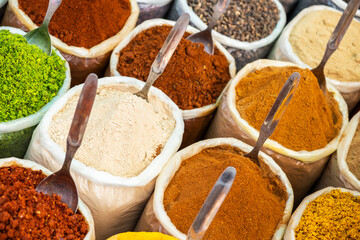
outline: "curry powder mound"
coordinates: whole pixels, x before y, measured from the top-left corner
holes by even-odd
[[[221,173],[229,166],[235,167],[237,171],[237,175],[229,192],[223,204],[219,210],[204,237],[207,240],[232,239],[261,239],[263,240],[272,239],[278,225],[281,221],[283,216],[287,197],[286,189],[279,179],[275,176],[266,176],[266,171],[270,172],[263,163],[264,174],[261,169],[249,159],[243,156],[243,152],[236,148],[226,145],[205,149],[199,153],[183,161],[175,175],[169,184],[164,194],[164,207],[169,217],[178,230],[187,235],[187,233],[201,207]]]
[[[301,76],[300,83],[276,129],[270,138],[278,142],[285,147],[297,151],[305,150],[311,151],[323,148],[333,139],[338,135],[342,125],[342,116],[337,103],[331,93],[327,92],[326,97],[323,94],[319,86],[316,78],[309,69],[304,69],[297,67],[268,67],[252,72],[242,79],[236,87],[236,107],[242,118],[246,120],[255,129],[259,130],[281,89],[290,75],[295,72],[299,72]]]
[[[360,197],[355,197],[351,194],[337,189],[319,197],[313,201],[309,203],[303,214],[295,231],[296,236],[296,240],[340,239],[360,239]]]

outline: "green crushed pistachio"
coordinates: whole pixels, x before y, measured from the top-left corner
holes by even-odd
[[[66,76],[66,72],[65,61],[61,59],[58,55],[53,52],[51,56],[49,56],[37,47],[33,45],[29,45],[24,37],[18,34],[13,34],[6,30],[0,30],[0,118],[0,122],[6,122],[28,116],[38,111],[55,97],[62,86]]]

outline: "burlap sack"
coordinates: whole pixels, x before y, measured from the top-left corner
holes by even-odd
[[[318,191],[306,197],[301,203],[291,217],[291,218],[286,229],[285,235],[284,236],[284,240],[296,240],[295,235],[295,231],[305,210],[309,203],[313,201],[317,198],[332,191],[332,190],[339,189],[343,192],[348,192],[354,195],[355,196],[360,196],[360,193],[355,191],[351,191],[347,189],[341,188],[337,188],[329,187]]]
[[[188,110],[182,110],[183,117],[185,122],[185,129],[184,136],[181,148],[183,148],[201,139],[205,133],[216,109],[219,104],[220,99],[222,94],[217,99],[216,103],[212,104],[199,108]],[[133,38],[141,32],[152,27],[157,26],[165,25],[174,26],[175,22],[162,19],[152,19],[154,20],[149,20],[136,27],[114,50],[110,58],[109,73],[112,76],[121,76],[117,69],[120,51],[129,44]],[[229,72],[232,79],[236,75],[235,61],[233,57],[215,40],[215,45],[224,55],[227,59],[229,63]],[[198,30],[188,25],[187,32],[192,33],[198,32]]]
[[[75,159],[73,160],[71,171],[78,188],[81,197],[91,210],[95,220],[96,236],[99,239],[104,239],[120,232],[129,231],[133,230],[142,211],[155,186],[155,180],[163,167],[166,163],[177,151],[181,143],[184,127],[180,109],[162,92],[158,89],[151,87],[149,94],[149,98],[150,102],[156,98],[168,106],[176,123],[175,128],[161,152],[151,163],[151,164],[136,177],[126,178],[115,176],[107,172],[96,170]],[[39,163],[54,171],[58,170],[62,165],[65,157],[65,153],[60,145],[54,142],[48,133],[51,122],[53,118],[67,103],[75,94],[80,94],[83,85],[79,85],[71,89],[61,98],[57,101],[45,116],[35,131],[27,153],[26,158]],[[99,80],[98,89],[108,86],[112,86],[124,91],[138,92],[144,85],[144,83],[132,78],[122,77],[110,77]]]
[[[156,18],[165,18],[165,17],[173,2],[173,0],[137,0],[138,5],[140,10],[139,17],[137,23],[138,24],[142,23],[144,21]]]
[[[333,92],[335,100],[338,102],[340,110],[343,116],[343,123],[341,131],[338,136],[328,143],[326,147],[312,151],[296,151],[286,148],[277,142],[271,139],[266,141],[262,149],[265,153],[272,157],[287,175],[293,187],[295,198],[295,206],[304,198],[314,183],[320,176],[329,157],[337,148],[341,133],[348,121],[348,113],[346,104],[339,92],[332,86],[328,83],[327,87],[328,91]],[[207,133],[206,138],[225,137],[235,137],[253,146],[260,133],[247,123],[240,115],[235,106],[235,89],[241,79],[246,76],[251,72],[269,66],[276,66],[280,67],[291,66],[295,66],[295,64],[284,62],[269,60],[258,60],[245,66],[236,76],[233,80],[227,91],[222,98],[220,105]]]
[[[272,45],[281,33],[286,23],[286,14],[284,9],[281,3],[277,0],[273,0],[277,6],[280,12],[280,17],[278,22],[275,28],[271,34],[264,38],[260,40],[252,42],[245,42],[237,40],[231,38],[221,34],[213,30],[213,34],[214,38],[224,46],[230,53],[235,59],[236,63],[237,70],[239,70],[248,63],[249,63],[258,59],[265,58],[271,49]],[[196,15],[188,5],[186,0],[174,0],[174,3],[169,13],[168,19],[175,20],[185,12],[190,14],[190,24],[201,30],[206,29],[207,25]]]
[[[12,158],[8,158],[0,159],[0,168],[3,167],[16,166],[20,167],[29,168],[35,171],[41,170],[47,177],[53,173],[46,168],[34,162],[26,160],[19,159],[14,157],[10,157]],[[95,236],[94,223],[93,218],[89,209],[84,203],[81,199],[79,199],[78,208],[78,209],[85,218],[86,221],[88,225],[88,232],[84,239],[82,240],[95,240]]]
[[[312,69],[308,65],[301,61],[299,57],[295,54],[292,48],[291,44],[289,40],[289,36],[294,26],[296,26],[301,19],[308,14],[312,12],[324,10],[330,10],[336,12],[341,12],[335,9],[325,6],[313,6],[303,10],[286,26],[283,32],[270,53],[269,58],[277,60],[285,61],[289,61],[301,66]],[[332,84],[342,95],[348,105],[349,110],[353,109],[360,100],[360,77],[358,82],[346,82],[335,79],[327,78],[325,79]]]
[[[60,89],[55,97],[38,111],[34,114],[18,119],[6,122],[0,122],[0,158],[10,157],[13,156],[21,158],[24,156],[29,144],[31,137],[36,126],[41,120],[44,115],[50,107],[61,96],[70,88],[71,77],[70,72],[70,68],[68,62],[65,62],[66,72],[66,76],[63,85]],[[19,29],[10,27],[0,27],[0,31],[3,30],[8,30],[12,33],[16,34],[25,35],[26,33]],[[56,51],[54,52],[64,60],[65,60],[59,52],[59,51],[54,48],[51,48]]]
[[[73,86],[84,82],[87,76],[91,73],[95,73],[99,76],[103,76],[105,70],[108,64],[111,52],[114,48],[134,27],[138,18],[139,12],[138,6],[135,0],[129,0],[131,4],[131,13],[124,26],[120,32],[97,45],[89,49],[81,47],[70,46],[53,36],[51,36],[52,45],[59,49],[65,58],[70,63],[72,80],[71,85]],[[25,31],[29,31],[38,27],[19,7],[18,0],[9,0],[9,3],[3,19],[1,25],[17,27]]]
[[[245,152],[251,152],[252,147],[236,139],[230,138],[218,138],[198,142],[178,152],[167,164],[162,171],[157,180],[154,193],[147,205],[140,219],[136,228],[136,231],[152,231],[161,232],[175,237],[181,240],[185,240],[187,239],[185,234],[180,232],[171,221],[166,212],[163,205],[164,192],[183,161],[195,155],[204,149],[224,145],[229,145],[237,148]],[[279,224],[275,233],[272,239],[274,240],[278,240],[282,239],[286,226],[291,214],[293,206],[293,191],[289,181],[284,173],[278,165],[274,162],[272,158],[260,151],[260,155],[264,162],[270,169],[282,182],[287,189],[288,199],[287,199],[283,217]],[[256,206],[254,206],[254,211],[256,211]]]
[[[360,120],[360,112],[358,112],[351,120],[347,125],[341,137],[338,147],[337,151],[333,154],[320,179],[317,185],[316,184],[316,189],[321,189],[325,187],[331,186],[336,187],[342,187],[347,188],[353,190],[360,191],[360,180],[350,171],[346,160],[350,146],[352,140],[354,136]]]

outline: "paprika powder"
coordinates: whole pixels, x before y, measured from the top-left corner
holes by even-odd
[[[0,168],[0,239],[83,239],[86,235],[89,229],[84,216],[79,213],[75,213],[64,203],[60,202],[60,197],[56,195],[52,197],[36,191],[35,188],[46,176],[40,171],[36,171],[27,168],[15,166]]]
[[[63,0],[62,3],[55,13],[49,25],[49,30],[50,34],[58,38],[65,43],[71,46],[90,48],[117,34],[122,29],[131,13],[131,6],[129,0]],[[36,25],[41,25],[46,13],[49,0],[19,0],[19,8],[27,14]]]
[[[185,38],[190,34],[186,33],[177,47],[172,57],[163,73],[156,81],[154,85],[166,94],[183,110],[198,108],[214,103],[231,78],[229,70],[229,63],[225,56],[216,47],[214,55],[210,55],[205,52],[203,44],[193,43]],[[164,26],[156,26],[145,30],[133,38],[129,44],[120,51],[117,71],[123,76],[133,77],[143,81],[147,79],[151,66],[171,29],[170,26],[162,25]]]
[[[243,156],[243,152],[237,148],[228,145],[216,146],[218,147],[208,148],[203,150],[197,154],[183,161],[165,191],[163,200],[164,208],[171,221],[179,231],[186,234],[217,179],[228,166],[232,166],[236,168],[237,174],[228,195],[219,210],[209,228],[205,234],[204,239],[210,240],[229,239],[261,239],[263,240],[272,239],[278,225],[281,221],[283,216],[287,197],[286,188],[276,176],[267,177],[260,168],[249,159]],[[268,171],[264,166],[264,172]]]
[[[236,87],[236,107],[242,118],[246,120],[255,129],[259,130],[264,120],[271,108],[284,83],[293,72],[299,72],[301,76],[299,85],[277,127],[270,138],[278,142],[285,147],[297,151],[305,150],[311,151],[323,148],[333,139],[338,135],[342,125],[342,116],[337,103],[331,93],[327,92],[326,98],[319,86],[317,79],[309,69],[304,69],[297,67],[266,67],[249,74],[240,81]]]

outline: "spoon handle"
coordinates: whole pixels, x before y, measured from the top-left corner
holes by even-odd
[[[211,223],[217,212],[221,206],[227,195],[233,183],[234,179],[236,175],[236,169],[233,167],[227,167],[221,175],[215,184],[207,198],[201,208],[192,225],[189,230],[187,240],[198,240],[202,239],[204,235]]]
[[[151,69],[145,85],[141,91],[137,94],[141,96],[147,100],[147,95],[150,88],[158,77],[162,74],[164,70],[171,58],[174,52],[181,40],[184,34],[189,23],[190,17],[189,13],[184,13],[179,18],[167,37],[157,56],[151,67]]]
[[[214,8],[214,13],[211,18],[210,22],[207,29],[209,30],[213,29],[213,28],[216,24],[219,19],[223,14],[226,10],[231,0],[218,0],[218,1],[215,7]]]
[[[98,78],[96,74],[90,74],[87,78],[83,86],[78,102],[71,125],[67,139],[67,148],[66,155],[63,167],[63,169],[69,169],[73,158],[82,141],[83,137],[90,114],[95,99],[97,88]]]
[[[298,86],[300,79],[300,73],[294,72],[288,79],[285,83],[275,101],[273,105],[263,123],[261,127],[259,137],[253,150],[249,153],[245,155],[253,159],[257,159],[258,153],[264,143],[270,136],[274,131],[277,125],[285,111]]]
[[[344,11],[338,23],[327,44],[326,48],[325,53],[319,65],[324,66],[325,66],[326,62],[335,51],[338,47],[352,21],[352,20],[360,5],[360,0],[351,0]]]
[[[47,11],[45,17],[43,21],[43,24],[48,26],[51,19],[58,7],[61,5],[62,1],[63,0],[49,0],[49,3]]]

